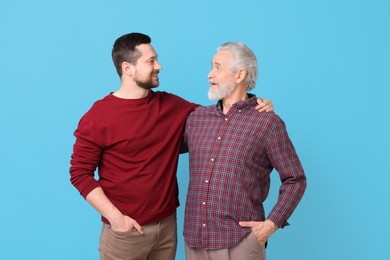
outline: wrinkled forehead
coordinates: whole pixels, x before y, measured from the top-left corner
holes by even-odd
[[[227,67],[226,66],[231,64],[233,60],[233,54],[229,51],[224,50],[222,51],[218,51],[214,56],[212,60],[212,65],[218,65],[223,66]]]

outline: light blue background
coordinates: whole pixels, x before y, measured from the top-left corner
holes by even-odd
[[[82,198],[69,182],[68,167],[74,139],[73,134],[79,119],[96,100],[117,89],[120,83],[111,60],[110,53],[114,40],[125,33],[136,31],[143,32],[151,36],[163,67],[159,89],[177,94],[188,100],[206,105],[213,103],[207,99],[208,84],[207,80],[211,59],[218,45],[227,41],[242,41],[254,50],[260,63],[260,77],[254,93],[273,100],[277,112],[284,120],[307,173],[308,189],[302,201],[290,220],[291,226],[272,235],[267,253],[269,259],[307,259],[311,260],[334,259],[388,259],[390,210],[389,205],[389,138],[390,36],[389,2],[385,0],[330,0],[324,1],[252,0],[230,1],[226,0],[104,1],[83,0],[51,1],[2,0],[0,4],[0,84],[1,90],[0,113],[0,161],[0,213],[0,259],[98,259],[97,248],[101,224],[99,216]],[[181,189],[180,198],[182,205],[178,210],[179,236],[177,259],[184,259],[182,235],[183,213],[188,176],[188,156],[181,156],[178,174]],[[279,183],[278,175],[274,171],[272,187],[266,206],[268,211],[275,202]]]

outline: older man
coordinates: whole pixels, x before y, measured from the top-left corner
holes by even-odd
[[[190,157],[190,178],[185,213],[184,234],[186,246],[186,255],[188,260],[203,259],[229,259],[236,260],[265,259],[265,244],[271,234],[280,227],[284,227],[303,195],[306,187],[306,178],[299,159],[287,133],[284,122],[274,113],[259,113],[253,109],[256,104],[256,96],[247,93],[255,87],[257,76],[257,61],[252,51],[242,43],[227,43],[220,46],[212,61],[212,69],[208,76],[210,84],[209,99],[218,100],[216,105],[196,108],[187,119],[184,142],[188,145]],[[270,188],[270,173],[274,168],[278,171],[282,182],[277,203],[266,218],[263,206]]]

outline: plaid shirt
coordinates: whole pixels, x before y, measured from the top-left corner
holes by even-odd
[[[284,122],[274,113],[260,113],[254,109],[257,103],[256,97],[253,96],[247,100],[234,104],[225,116],[221,111],[221,101],[216,105],[205,107],[199,107],[188,117],[186,127],[184,142],[189,151],[190,169],[190,178],[185,211],[184,234],[186,244],[191,247],[211,249],[219,249],[231,247],[237,245],[245,236],[251,232],[251,228],[243,228],[239,226],[238,221],[265,221],[265,215],[263,203],[267,198],[270,186],[270,174],[274,167],[279,173],[282,184],[277,202],[267,218],[272,221],[280,227],[288,225],[287,220],[291,215],[302,197],[306,187],[306,178],[301,164],[287,133]]]

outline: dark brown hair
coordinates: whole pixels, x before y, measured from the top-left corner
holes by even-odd
[[[147,35],[140,33],[136,33],[132,33],[126,34],[118,38],[115,42],[113,46],[112,53],[112,59],[119,77],[123,76],[122,75],[122,62],[128,62],[135,65],[138,59],[140,58],[142,54],[136,47],[142,44],[151,44],[151,38]]]

